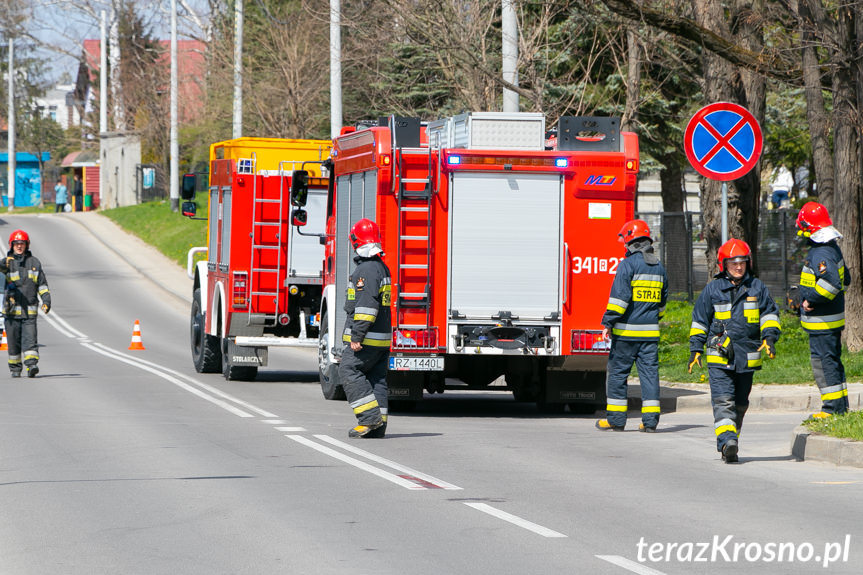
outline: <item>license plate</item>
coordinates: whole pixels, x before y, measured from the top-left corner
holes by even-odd
[[[444,371],[444,357],[440,356],[411,356],[407,357],[397,356],[390,356],[389,361],[389,366],[390,370],[431,371]]]

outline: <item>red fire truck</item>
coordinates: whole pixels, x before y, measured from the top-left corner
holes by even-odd
[[[191,250],[208,252],[207,260],[198,262],[192,271],[192,251],[189,274],[194,280],[191,314],[191,343],[193,363],[198,372],[222,372],[228,380],[252,380],[268,361],[268,348],[275,346],[317,346],[322,287],[321,264],[325,253],[318,236],[324,232],[328,182],[321,165],[329,158],[332,142],[325,140],[239,138],[213,144],[210,149],[208,224],[208,247]],[[194,218],[196,209],[193,199],[196,183],[195,175],[189,174],[183,179],[183,214]]]
[[[567,404],[580,411],[604,405],[608,345],[601,337],[601,323],[614,273],[624,252],[616,236],[623,223],[633,217],[639,157],[637,135],[620,131],[617,118],[561,117],[555,138],[547,140],[544,115],[529,113],[469,113],[421,125],[418,119],[391,117],[372,127],[345,130],[334,142],[326,225],[327,237],[319,353],[321,386],[326,399],[344,398],[338,375],[346,283],[354,266],[347,231],[360,217],[374,219],[381,228],[385,260],[393,275],[392,342],[388,379],[390,399],[412,402],[444,389],[508,389],[516,399],[555,409]]]

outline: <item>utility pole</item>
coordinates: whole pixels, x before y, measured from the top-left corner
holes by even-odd
[[[342,127],[342,81],[340,53],[341,49],[340,32],[340,0],[330,0],[330,90],[331,112],[331,137],[334,138],[339,135]]]
[[[170,199],[172,211],[177,212],[179,208],[179,159],[178,136],[178,65],[177,42],[177,11],[176,0],[171,0],[171,35],[170,50],[171,66],[170,89]]]
[[[8,212],[14,212],[15,185],[16,159],[15,136],[15,110],[14,91],[15,87],[14,78],[14,39],[10,36],[9,40],[8,67],[8,160],[7,184]]]
[[[243,0],[235,0],[234,60],[234,91],[233,114],[233,138],[240,138],[242,135],[242,112],[243,108],[242,99],[243,95],[242,86],[242,77],[243,71],[242,64],[243,42]]]
[[[518,53],[518,26],[514,4],[514,0],[502,0],[502,74],[503,80],[518,87],[518,73],[517,69]],[[505,87],[503,91],[503,112],[519,112],[519,96],[517,92]]]

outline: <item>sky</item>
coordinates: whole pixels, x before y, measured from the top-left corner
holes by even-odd
[[[109,16],[110,2],[102,0],[29,0],[31,14],[24,24],[25,30],[42,44],[36,54],[49,62],[47,79],[51,85],[56,85],[67,73],[72,82],[76,76],[83,39],[100,39],[100,10],[104,9]],[[170,39],[170,0],[133,0],[145,21],[149,23],[155,37],[161,39]],[[180,39],[189,38],[188,32],[196,29],[189,19],[182,16],[185,12],[182,3],[199,12],[206,9],[206,0],[178,0],[178,34]]]

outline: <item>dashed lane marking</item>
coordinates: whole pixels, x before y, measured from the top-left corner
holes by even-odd
[[[275,428],[277,431],[286,432],[303,432],[307,431],[305,428],[301,427],[277,427]]]
[[[628,570],[639,575],[665,575],[664,573],[620,556],[610,555],[596,555],[596,557],[603,560]]]
[[[474,502],[462,502],[466,505],[473,508],[518,526],[548,538],[567,538],[568,536],[540,525],[503,511],[484,503]]]

